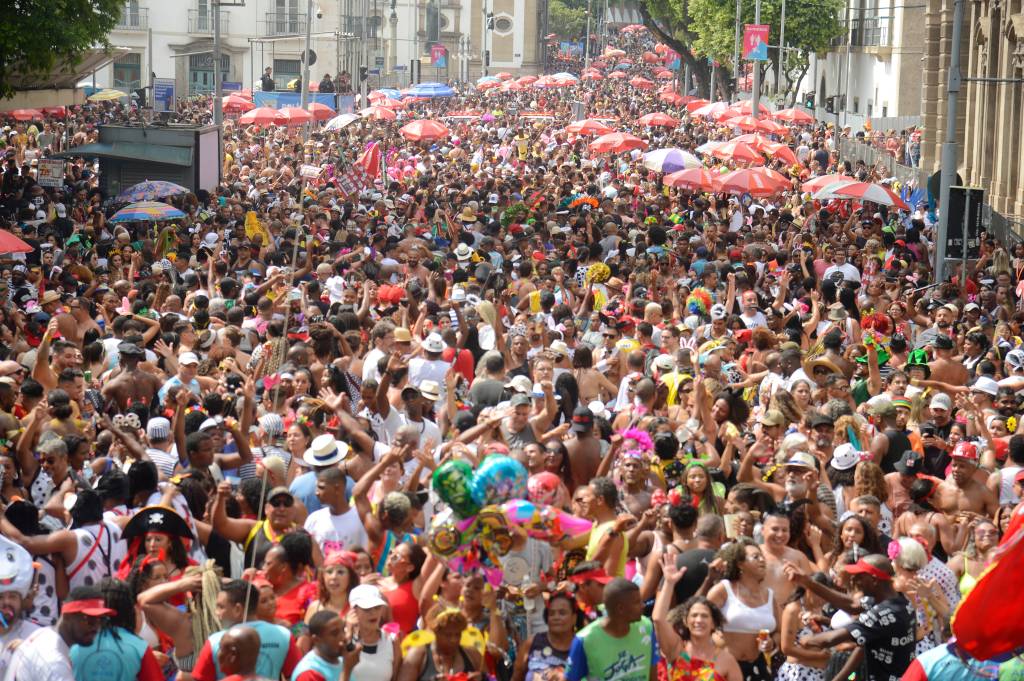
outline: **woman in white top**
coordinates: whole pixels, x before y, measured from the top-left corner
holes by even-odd
[[[364,584],[354,588],[349,595],[350,612],[346,622],[352,629],[351,640],[361,647],[359,659],[350,676],[350,681],[389,681],[397,676],[401,659],[398,642],[394,635],[381,629],[381,621],[387,605],[376,586]]]

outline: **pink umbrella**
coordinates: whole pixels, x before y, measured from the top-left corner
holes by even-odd
[[[374,120],[396,120],[397,116],[396,112],[385,107],[377,106],[370,106],[359,111],[359,114],[364,117]]]
[[[314,119],[318,121],[325,121],[335,117],[336,113],[332,108],[324,104],[316,102],[312,102],[307,105],[308,111],[312,114]]]
[[[654,51],[655,53],[660,55],[666,53],[671,49],[665,44],[660,42],[655,44]]]
[[[673,128],[678,127],[680,121],[666,114],[659,112],[655,112],[643,116],[638,119],[639,124],[649,127],[656,127],[656,126]]]
[[[627,77],[626,73],[622,71],[614,71],[607,75],[611,79],[623,79]]]
[[[720,145],[711,151],[712,155],[720,159],[760,165],[764,163],[764,159],[760,152],[748,144],[741,142],[730,141]]]
[[[737,194],[748,194],[759,197],[777,195],[785,188],[777,181],[763,173],[763,169],[751,169],[745,168],[732,171],[720,178],[721,191]]]
[[[635,149],[647,149],[648,143],[640,138],[626,133],[615,132],[600,136],[588,145],[590,150],[599,153],[619,153]]]
[[[671,71],[665,70],[659,72],[655,74],[655,78],[663,80],[670,80],[674,78],[674,74]]]
[[[793,108],[779,110],[772,115],[774,119],[796,124],[808,124],[814,122],[814,117],[801,109]]]
[[[531,84],[537,80],[538,80],[538,77],[534,75],[526,75],[528,76],[523,76],[518,79],[518,82],[522,84],[527,85]]]
[[[630,79],[629,83],[638,89],[645,90],[655,89],[653,88],[657,86],[655,82],[640,76]]]
[[[614,132],[614,129],[597,120],[591,119],[585,119],[580,121],[576,121],[566,126],[566,131],[570,133],[577,134],[598,136],[608,134]]]
[[[393,109],[398,109],[407,107],[405,101],[393,99],[385,96],[384,98],[373,101],[373,104],[377,106],[381,106]]]
[[[268,107],[259,107],[243,114],[238,120],[240,124],[245,125],[272,126],[270,125],[285,125],[287,121],[286,117],[278,110]]]
[[[314,115],[309,111],[296,107],[284,107],[279,111],[285,118],[285,125],[290,126],[298,126],[314,121]]]
[[[663,183],[668,186],[699,191],[717,191],[719,187],[719,174],[704,168],[692,168],[674,172],[663,177]]]
[[[399,132],[407,139],[413,141],[419,141],[441,139],[446,137],[450,134],[450,130],[444,125],[437,121],[429,119],[414,120],[402,127]]]
[[[651,52],[646,52],[642,54],[642,59],[645,63],[652,64],[661,63],[661,58],[658,54]]]
[[[809,180],[801,185],[801,191],[807,193],[814,193],[828,185],[840,182],[855,182],[856,178],[842,174],[830,174],[816,177]]]
[[[685,98],[677,93],[673,92],[664,92],[659,95],[659,99],[664,102],[673,106],[681,106],[686,103],[684,101]]]

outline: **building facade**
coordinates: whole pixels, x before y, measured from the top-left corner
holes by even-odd
[[[537,73],[541,59],[544,0],[314,0],[311,27],[311,49],[316,58],[311,67],[311,81],[318,82],[325,73],[349,72],[355,84],[361,64],[369,67],[371,87],[407,85],[415,67],[420,80],[475,79],[485,72]],[[149,85],[150,69],[157,78],[175,78],[177,96],[209,93],[214,87],[214,62],[213,54],[214,0],[187,0],[171,3],[154,0],[127,0],[120,20],[109,37],[111,44],[129,51],[90,77],[98,87],[113,87],[127,91]],[[307,0],[244,0],[244,5],[219,5],[221,44],[220,71],[228,89],[257,88],[264,68],[272,67],[277,90],[284,89],[303,73],[302,58],[307,22]],[[445,47],[445,61],[431,60],[432,46],[440,44]],[[489,52],[490,66],[483,64]]]
[[[965,81],[961,87],[955,137],[961,143],[958,161],[959,171],[966,184],[986,188],[988,204],[1005,216],[1024,216],[1024,135],[1019,134],[1024,121],[1024,0],[977,0],[966,3],[961,45],[961,73]],[[922,168],[939,170],[942,143],[946,133],[947,80],[952,40],[953,0],[929,0],[925,26],[928,49],[924,72],[924,123],[926,135],[922,151]]]

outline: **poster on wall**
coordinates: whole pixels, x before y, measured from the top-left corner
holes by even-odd
[[[38,159],[37,182],[41,187],[63,187],[65,178],[65,161],[62,159]]]
[[[153,88],[153,105],[154,111],[160,112],[164,112],[173,110],[175,105],[175,79],[171,78],[155,78]]]

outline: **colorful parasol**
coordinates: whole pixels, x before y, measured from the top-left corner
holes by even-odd
[[[165,203],[152,201],[144,201],[131,204],[120,210],[111,217],[110,222],[157,222],[185,218],[185,213]]]
[[[146,180],[122,191],[116,198],[117,203],[131,203],[151,201],[187,194],[190,189],[169,181],[150,181]]]

